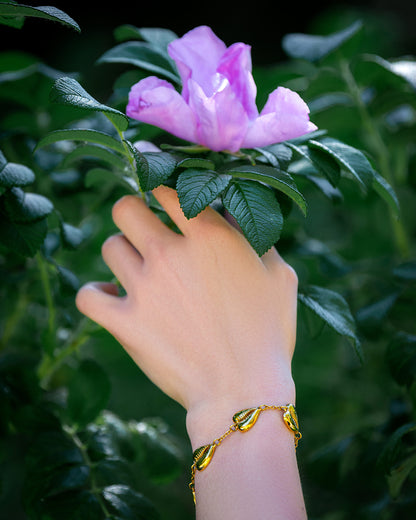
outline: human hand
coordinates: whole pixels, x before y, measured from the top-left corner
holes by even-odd
[[[188,431],[197,445],[200,425],[206,431],[214,409],[222,428],[229,420],[230,414],[242,408],[261,404],[294,402],[294,386],[291,374],[291,361],[295,345],[296,325],[297,278],[295,273],[282,259],[273,247],[260,259],[242,234],[210,207],[189,221],[183,214],[175,190],[160,185],[153,193],[183,234],[173,232],[136,196],[125,196],[113,206],[113,220],[122,233],[108,238],[102,248],[103,259],[127,292],[119,297],[116,285],[107,283],[89,283],[79,290],[76,301],[80,311],[105,328],[117,339],[147,376],[168,395],[180,403],[188,412]]]

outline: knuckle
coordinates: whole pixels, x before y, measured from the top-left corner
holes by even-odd
[[[112,215],[114,222],[122,221],[126,215],[132,211],[133,207],[137,205],[139,199],[133,195],[125,195],[116,202],[113,206],[112,211]]]
[[[284,262],[284,266],[285,276],[286,278],[290,284],[297,288],[298,284],[298,277],[296,272],[289,264],[285,263]]]
[[[118,234],[119,235],[113,235],[108,237],[103,243],[101,247],[101,252],[103,257],[104,257],[108,256],[109,252],[114,249],[120,241],[121,239],[122,241],[122,236]]]

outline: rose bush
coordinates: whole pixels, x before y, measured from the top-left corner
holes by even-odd
[[[214,151],[226,150],[235,152],[242,148],[251,148],[264,146],[295,138],[317,129],[309,119],[309,108],[298,94],[287,88],[279,87],[271,93],[260,114],[256,105],[256,85],[253,79],[250,46],[243,43],[236,43],[227,48],[224,42],[217,37],[208,26],[200,26],[188,32],[182,37],[170,43],[168,47],[169,56],[175,61],[182,83],[181,95],[170,82],[153,76],[147,77],[134,85],[130,92],[126,113],[130,117],[161,128],[182,139],[202,145]]]

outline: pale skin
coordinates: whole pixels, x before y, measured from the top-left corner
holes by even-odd
[[[82,287],[76,298],[78,310],[111,332],[145,374],[163,391],[186,409],[186,426],[193,450],[223,435],[232,423],[232,415],[241,409],[266,404],[282,405],[295,402],[295,385],[290,371],[296,336],[297,276],[273,247],[260,259],[241,233],[209,206],[195,218],[188,220],[184,217],[175,191],[162,185],[153,191],[154,195],[180,230],[181,235],[167,227],[138,196],[125,196],[113,206],[113,219],[120,232],[106,240],[102,249],[103,259],[125,289],[125,295],[119,297],[117,286],[110,283],[91,282]],[[264,411],[252,429],[245,433],[237,432],[224,440],[206,469],[196,474],[196,515],[199,520],[237,519],[304,520],[306,516],[292,433],[284,425],[280,411]]]

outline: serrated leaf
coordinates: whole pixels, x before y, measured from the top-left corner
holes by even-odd
[[[29,168],[21,164],[11,163],[10,162],[1,167],[0,163],[0,186],[6,188],[26,186],[34,182],[35,178],[33,171]]]
[[[134,41],[129,41],[118,45],[106,52],[99,58],[98,63],[126,63],[165,77],[177,83],[180,81],[172,62],[164,53],[146,42]]]
[[[90,95],[74,78],[68,77],[60,77],[54,84],[50,93],[50,98],[52,102],[67,105],[85,110],[104,113],[120,131],[125,131],[129,125],[127,116],[121,112],[111,107],[105,105],[99,102]]]
[[[345,337],[351,341],[361,361],[363,357],[359,338],[356,333],[356,325],[347,302],[340,294],[332,290],[314,285],[310,285],[299,291],[298,296],[299,301],[318,316],[328,325],[339,334]]]
[[[123,154],[125,151],[122,143],[110,135],[100,131],[88,129],[66,129],[62,130],[57,130],[50,133],[43,137],[37,144],[35,150],[63,140],[70,140],[94,143],[111,149]]]
[[[283,48],[288,55],[293,58],[298,58],[313,62],[317,62],[331,53],[336,50],[355,35],[362,28],[362,23],[358,21],[347,28],[343,30],[325,36],[294,33],[286,35],[282,41]]]
[[[2,198],[3,211],[12,222],[25,223],[43,219],[53,211],[54,207],[51,201],[44,196],[34,193],[27,193],[19,188],[12,188],[5,193]]]
[[[235,180],[230,184],[222,198],[224,206],[228,211],[236,220],[245,236],[260,257],[279,240],[283,224],[283,218],[278,201],[276,199],[272,190],[266,186],[254,181],[248,180]]]
[[[111,514],[117,515],[120,520],[159,520],[159,515],[151,502],[141,494],[127,486],[123,485],[114,485],[106,487],[102,492],[102,495]]]
[[[195,169],[187,169],[179,175],[176,187],[181,207],[185,216],[189,219],[197,215],[217,198],[226,188],[232,179],[232,175],[218,174],[214,171]]]
[[[13,17],[32,17],[41,18],[61,23],[76,30],[76,31],[80,32],[80,27],[73,19],[60,9],[50,6],[44,6],[34,7],[15,3],[1,2],[0,5],[0,16]]]
[[[236,177],[254,180],[264,183],[284,193],[294,201],[299,207],[304,215],[306,215],[307,209],[307,205],[303,196],[299,191],[291,175],[277,168],[271,166],[259,165],[243,165],[224,172]]]
[[[141,189],[145,192],[150,191],[159,186],[171,176],[177,167],[177,161],[172,155],[166,152],[146,152],[142,153],[135,149],[133,151],[135,156],[137,173]]]
[[[70,421],[79,426],[84,426],[95,419],[99,413],[107,405],[111,390],[111,385],[108,377],[106,373],[99,364],[92,360],[86,359],[80,364],[69,383],[68,388],[67,410]]]
[[[308,147],[319,150],[324,153],[328,153],[341,167],[348,171],[359,184],[361,188],[365,191],[372,187],[374,179],[374,170],[363,152],[338,140],[330,138],[324,138],[323,140],[319,141],[312,140],[308,141]]]

